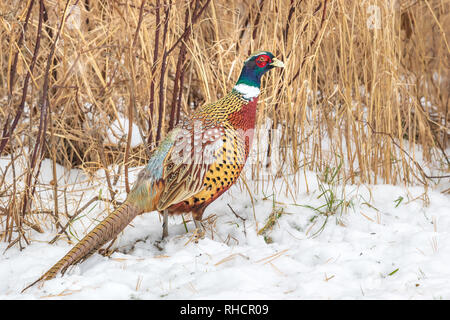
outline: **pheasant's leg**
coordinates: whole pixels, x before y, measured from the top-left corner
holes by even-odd
[[[163,230],[162,239],[168,237],[168,211],[167,209],[163,211]]]
[[[195,237],[198,241],[198,239],[203,239],[205,236],[205,231],[203,226],[200,220],[198,220],[194,219],[194,222],[196,229],[194,232],[195,233]]]
[[[117,237],[115,237],[109,244],[105,249],[99,249],[98,253],[99,252],[102,255],[108,257],[113,253],[114,253],[115,249],[114,250],[110,250],[114,243],[117,239]]]
[[[196,242],[200,239],[204,238],[205,234],[205,231],[201,222],[205,207],[200,207],[192,212],[192,217],[195,224],[196,230],[194,231],[194,235],[196,239]]]

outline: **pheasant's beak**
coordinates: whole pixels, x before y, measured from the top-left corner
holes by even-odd
[[[275,67],[279,67],[284,68],[285,66],[283,62],[282,61],[275,58],[273,58],[272,61],[273,62],[268,65]]]

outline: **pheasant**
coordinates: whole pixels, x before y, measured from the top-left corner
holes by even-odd
[[[36,283],[54,278],[59,272],[63,275],[69,266],[82,262],[108,242],[114,239],[136,216],[146,212],[157,211],[163,214],[163,240],[168,234],[168,215],[187,213],[191,213],[197,230],[202,233],[201,219],[206,207],[232,186],[238,178],[248,157],[253,138],[261,77],[269,70],[275,67],[284,67],[283,62],[275,58],[271,52],[261,51],[250,56],[245,62],[238,81],[229,93],[214,103],[206,104],[197,109],[169,133],[151,155],[148,164],[139,173],[137,179],[123,204],[111,213],[81,240],[60,260],[37,280],[25,288],[22,292]]]

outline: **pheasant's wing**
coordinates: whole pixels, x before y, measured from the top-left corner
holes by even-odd
[[[205,176],[211,165],[216,159],[220,150],[223,146],[224,129],[221,126],[211,125],[206,128],[189,127],[189,130],[181,128],[174,137],[174,142],[172,147],[165,158],[162,166],[163,170],[162,174],[163,188],[158,200],[157,209],[159,211],[166,209],[171,205],[178,203],[189,198],[199,192],[204,188],[204,182]]]

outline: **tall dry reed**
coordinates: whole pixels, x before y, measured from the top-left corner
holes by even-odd
[[[277,135],[281,141],[257,152],[257,159],[277,153],[282,162],[282,171],[262,178],[263,162],[257,161],[252,166],[252,176],[262,184],[278,176],[303,170],[321,170],[326,166],[337,166],[343,161],[342,179],[350,183],[428,183],[439,178],[427,173],[426,164],[440,163],[444,178],[450,169],[447,152],[449,132],[449,32],[450,20],[448,0],[400,1],[371,0],[361,1],[331,0],[326,1],[278,0],[241,1],[231,0],[136,0],[132,1],[46,0],[15,0],[0,2],[0,156],[13,160],[4,169],[0,178],[0,238],[13,243],[27,241],[23,227],[40,228],[29,216],[36,208],[36,189],[42,158],[52,160],[54,204],[50,214],[56,226],[60,223],[60,202],[65,193],[64,186],[57,184],[56,164],[92,172],[101,168],[105,170],[110,201],[114,200],[117,175],[107,169],[110,164],[120,164],[129,191],[128,167],[145,164],[150,151],[183,116],[205,102],[212,101],[228,92],[238,77],[242,62],[252,52],[263,49],[271,51],[287,64],[283,73],[264,78],[258,123],[260,127],[270,118],[269,136],[272,142]],[[117,143],[110,143],[106,137],[112,122],[121,118],[136,124],[140,135],[148,144],[132,148],[130,130]],[[24,170],[17,172],[18,157],[24,158]],[[4,179],[8,172],[13,175],[13,181]],[[417,158],[416,151],[421,150],[422,158]]]

